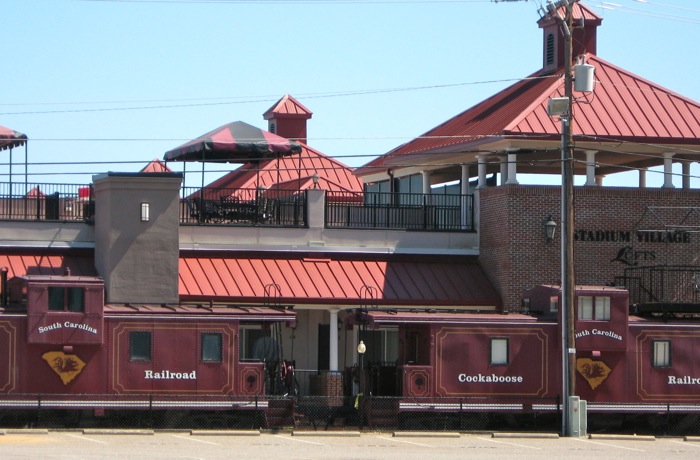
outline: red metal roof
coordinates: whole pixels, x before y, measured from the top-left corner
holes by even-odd
[[[150,162],[150,163],[139,171],[143,173],[162,172],[173,172],[164,162],[156,158]]]
[[[312,116],[312,112],[291,95],[286,94],[268,110],[263,114],[264,119],[267,120],[279,115],[283,115],[287,118],[299,118],[310,119]]]
[[[585,61],[595,67],[596,88],[594,92],[581,103],[576,104],[573,131],[575,141],[588,141],[639,142],[659,144],[700,145],[700,104],[618,67],[590,53]],[[557,141],[561,135],[558,118],[547,115],[547,105],[550,98],[564,96],[563,68],[551,74],[536,73],[450,119],[415,139],[370,162],[356,171],[359,176],[394,165],[398,166],[406,162],[414,163],[417,154],[488,151],[488,143],[508,138],[532,141],[533,146],[547,140]]]
[[[340,162],[331,158],[312,148],[303,144],[301,153],[270,160],[262,161],[258,164],[248,163],[216,180],[206,187],[213,188],[255,188],[259,186],[266,188],[274,187],[295,189],[299,190],[312,187],[308,180],[315,174],[319,174],[319,185],[326,190],[341,191],[363,191],[362,181],[352,174],[352,169]]]
[[[303,304],[402,305],[438,306],[476,306],[491,308],[500,305],[499,297],[480,267],[472,258],[453,258],[447,259],[414,257],[410,260],[404,257],[350,256],[332,255],[321,258],[287,254],[283,256],[257,255],[252,256],[236,255],[210,256],[196,254],[181,257],[179,269],[181,300],[188,301],[195,299],[212,298],[238,302],[260,301],[267,290],[277,294],[270,302]]]
[[[240,304],[265,302],[272,304],[316,304],[385,305],[461,307],[479,307],[486,310],[500,306],[499,296],[473,257],[451,257],[391,256],[336,254],[319,256],[298,254],[257,255],[233,254],[213,255],[198,253],[180,256],[179,271],[179,294],[182,302],[197,303],[222,302]],[[91,251],[70,254],[60,253],[49,255],[14,253],[0,254],[0,267],[7,267],[9,278],[25,275],[64,275],[68,267],[72,276],[97,276]],[[113,312],[156,307],[113,306]],[[266,294],[272,294],[272,298],[266,298]]]
[[[8,279],[15,276],[30,275],[47,275],[60,276],[65,274],[66,269],[70,269],[71,276],[97,276],[94,264],[92,253],[70,255],[62,254],[26,254],[4,253],[0,255],[0,267],[7,268],[8,272]]]
[[[467,324],[491,322],[496,322],[501,325],[505,324],[509,321],[521,323],[523,322],[534,323],[539,320],[535,317],[528,315],[513,313],[506,315],[498,313],[472,313],[437,311],[389,311],[383,310],[371,311],[371,310],[364,313],[370,326],[405,324],[416,323],[447,324]],[[357,321],[357,318],[352,318],[351,321]]]
[[[111,305],[105,305],[104,309],[106,316],[127,316],[131,314],[138,314],[141,319],[145,315],[154,315],[172,317],[195,315],[199,317],[225,317],[229,319],[234,317],[243,321],[294,321],[297,315],[292,311],[283,309],[234,305],[211,305],[207,304],[179,305],[133,305],[129,304]]]

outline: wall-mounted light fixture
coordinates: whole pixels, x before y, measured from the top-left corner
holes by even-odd
[[[148,203],[141,203],[140,206],[140,220],[143,222],[148,222],[150,219],[150,204]]]
[[[556,231],[557,226],[556,222],[553,221],[552,216],[553,215],[549,215],[544,225],[545,230],[545,234],[547,241],[547,243],[551,243],[554,239]]]

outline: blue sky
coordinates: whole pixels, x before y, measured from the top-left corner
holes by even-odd
[[[350,165],[359,166],[466,109],[541,67],[541,31],[536,24],[541,1],[359,1],[114,0],[5,0],[3,7],[4,25],[0,32],[5,49],[0,106],[0,124],[29,135],[29,182],[90,183],[92,173],[138,170],[153,158],[162,158],[164,152],[225,123],[240,120],[266,129],[262,114],[287,92],[315,113],[308,124],[309,145]],[[605,18],[598,32],[598,56],[685,96],[700,102],[700,69],[694,49],[700,37],[700,4],[695,0],[615,0],[585,2]],[[24,150],[13,150],[13,172],[23,174]],[[7,157],[5,153],[0,165],[0,181],[7,181]],[[648,175],[648,185],[656,185],[655,175]],[[235,165],[218,166],[207,169],[233,169]],[[201,166],[189,164],[187,171],[198,170]],[[690,172],[700,176],[695,164]],[[55,162],[77,164],[55,166]]]

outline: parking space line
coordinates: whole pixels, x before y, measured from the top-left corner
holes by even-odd
[[[330,445],[311,441],[304,440],[288,436],[275,435],[275,437],[298,442],[312,444],[320,446],[330,447]]]
[[[185,439],[190,441],[194,441],[207,444],[220,446],[220,444],[208,441],[206,441],[190,436],[186,436],[171,434],[172,437],[176,437],[181,439]]]
[[[62,433],[63,436],[66,436],[83,440],[91,441],[91,442],[103,444],[109,444],[108,442],[92,439],[83,435],[78,435],[67,433]]]
[[[581,442],[594,444],[603,446],[608,447],[613,447],[621,449],[636,451],[641,452],[646,452],[646,450],[637,449],[621,446],[617,446],[619,445],[605,443],[597,442],[585,439],[580,439],[573,437],[571,438],[573,440]]]
[[[683,445],[684,446],[692,446],[698,448],[700,448],[700,445],[695,444],[695,443],[684,441],[669,440],[669,442]]]
[[[381,439],[391,441],[408,444],[425,447],[433,448],[436,446],[425,444],[419,443],[397,439],[391,437],[377,436]]]
[[[515,443],[502,441],[498,441],[493,439],[478,437],[478,436],[475,438],[482,440],[491,442],[496,443],[510,445],[520,447],[528,448],[538,450],[542,450],[542,448]]]

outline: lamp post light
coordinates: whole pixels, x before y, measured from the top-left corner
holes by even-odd
[[[556,231],[557,226],[556,222],[552,219],[552,215],[550,213],[547,220],[544,225],[545,229],[545,234],[547,242],[547,243],[551,243],[554,239]]]
[[[359,388],[358,395],[359,425],[360,430],[363,425],[363,401],[364,397],[363,390],[363,382],[364,378],[363,359],[364,354],[366,351],[366,347],[363,341],[361,340],[357,347],[357,351],[359,356],[358,360],[359,370]]]

